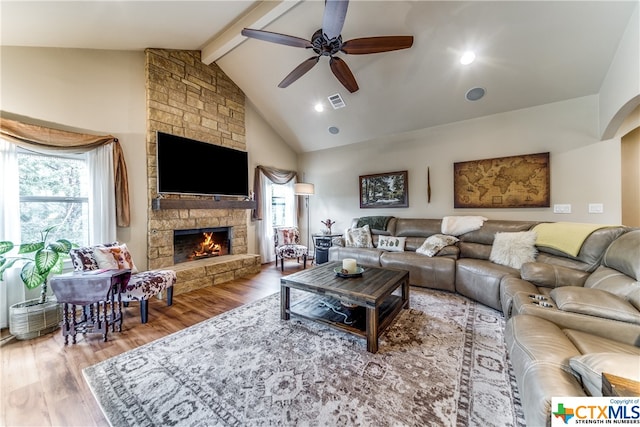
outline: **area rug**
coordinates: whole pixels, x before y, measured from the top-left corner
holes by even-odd
[[[503,337],[504,321],[501,313],[456,294],[411,288],[411,309],[404,310],[380,338],[378,354],[367,353],[365,339],[312,321],[293,317],[288,322],[280,319],[279,293],[225,313],[163,338],[84,369],[84,375],[111,426],[495,426],[525,426],[524,420]],[[292,299],[301,295],[292,291]]]

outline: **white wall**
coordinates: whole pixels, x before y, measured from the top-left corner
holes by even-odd
[[[305,173],[308,181],[316,184],[316,195],[311,198],[311,232],[318,232],[322,227],[320,221],[329,218],[338,221],[333,230],[341,231],[349,225],[351,218],[369,215],[390,215],[400,217],[438,218],[447,215],[481,214],[493,219],[547,220],[601,223],[621,223],[620,145],[619,139],[600,141],[598,137],[598,97],[594,95],[586,97],[426,129],[390,138],[365,142],[346,147],[301,154],[300,171]],[[456,162],[550,151],[551,174],[551,204],[568,203],[572,205],[572,214],[553,214],[552,208],[492,209],[453,209],[453,163]],[[359,209],[358,175],[388,172],[408,169],[409,181],[409,208],[381,209]],[[588,203],[604,203],[604,214],[587,214]],[[426,200],[426,167],[430,168],[432,196],[430,205]]]
[[[118,229],[118,240],[127,244],[139,269],[147,269],[147,177],[145,136],[146,130],[144,52],[97,50],[8,47],[1,47],[0,52],[0,110],[57,125],[62,129],[99,134],[111,134],[120,139],[128,168],[132,227]],[[258,114],[253,106],[247,101],[246,110],[246,136],[250,167],[250,187],[253,188],[253,169],[259,164],[287,169],[296,170],[297,156]],[[248,252],[258,253],[254,225],[247,210],[248,238]]]
[[[273,167],[285,170],[297,170],[297,155],[276,133],[271,127],[258,113],[254,105],[248,99],[245,105],[246,117],[245,123],[246,131],[247,149],[249,153],[250,177],[250,187],[253,191],[254,174],[256,166],[260,165],[264,166]],[[259,254],[258,236],[256,234],[256,222],[251,220],[251,212],[247,212],[248,224],[247,230],[248,246],[248,253]]]
[[[600,89],[599,98],[600,110],[599,114],[600,134],[603,139],[610,138],[615,135],[620,125],[634,108],[640,105],[640,2],[630,19],[629,23],[619,44],[618,48]]]
[[[60,125],[62,129],[98,134],[112,134],[119,139],[123,149],[128,169],[131,210],[131,228],[118,228],[117,239],[127,244],[139,269],[146,269],[146,233],[147,211],[145,125],[145,85],[143,52],[45,48],[1,47],[0,52],[1,85],[0,110]]]

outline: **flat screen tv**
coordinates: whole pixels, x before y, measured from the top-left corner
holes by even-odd
[[[220,146],[157,131],[157,190],[161,195],[166,193],[223,196],[248,196],[248,156],[247,152]]]

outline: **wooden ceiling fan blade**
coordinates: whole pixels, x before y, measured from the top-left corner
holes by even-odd
[[[343,28],[348,6],[348,0],[325,0],[325,6],[322,24],[322,30],[324,35],[326,36],[328,40],[332,40],[340,35]]]
[[[331,69],[335,76],[343,85],[349,92],[353,93],[359,90],[358,85],[351,71],[346,62],[337,57],[331,57],[330,64]]]
[[[311,48],[313,47],[310,41],[302,38],[267,31],[245,28],[240,32],[243,36],[279,44],[296,47],[307,48]]]
[[[413,36],[382,36],[380,37],[372,37],[360,38],[349,40],[343,43],[341,50],[348,54],[363,54],[378,53],[404,49],[411,47],[413,43]]]
[[[315,56],[308,59],[299,65],[281,81],[277,86],[284,89],[301,77],[317,64],[319,60],[319,56]]]

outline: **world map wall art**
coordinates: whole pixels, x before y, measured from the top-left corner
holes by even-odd
[[[511,208],[550,207],[550,173],[549,152],[454,163],[454,208]]]

